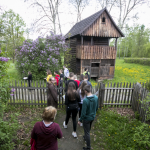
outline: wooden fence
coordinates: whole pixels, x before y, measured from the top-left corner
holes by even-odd
[[[131,83],[116,83],[118,84],[114,83],[112,86],[112,82],[110,85],[109,83],[106,85],[102,83],[99,83],[98,88],[99,86],[99,104],[100,110],[103,106],[118,107],[130,107],[132,108],[134,112],[138,112],[139,115],[142,122],[145,122],[146,120],[146,110],[150,105],[150,104],[146,104],[144,107],[144,104],[142,102],[146,97],[148,93],[148,92],[145,88],[145,84],[138,83],[134,84],[134,82],[131,86]]]
[[[47,104],[47,92],[46,92],[48,88],[47,89],[47,85],[45,81],[34,81],[31,83],[31,87],[28,86],[28,82],[25,80],[23,81],[19,81],[11,82],[9,86],[11,87],[9,88],[15,89],[15,93],[14,91],[13,96],[11,96],[9,101],[9,105],[24,105],[22,106],[29,105],[33,105],[46,106]],[[63,95],[65,94],[64,89],[65,89],[64,85],[60,86],[60,83],[57,88],[56,88],[58,92],[58,105],[59,107],[63,107],[64,105],[64,100]],[[98,91],[98,87],[97,85],[92,89],[92,93],[94,94]]]
[[[105,84],[101,82],[96,85],[96,86],[92,88],[92,93],[98,95],[100,110],[103,106],[118,107],[130,107],[132,108],[134,112],[138,112],[139,115],[142,122],[145,122],[146,118],[146,110],[150,104],[148,104],[144,105],[141,101],[143,101],[146,96],[147,96],[148,92],[145,88],[145,85],[140,83],[134,84],[134,82],[131,86],[131,83],[117,83],[112,84],[112,83]],[[30,105],[47,106],[47,86],[46,82],[42,81],[33,81],[30,88],[29,86],[28,88],[28,83],[27,81],[23,81],[19,82],[15,81],[15,82],[10,83],[10,88],[16,89],[15,90],[14,94],[11,98],[10,96],[9,104],[12,105],[21,105],[25,106],[26,105]],[[64,97],[63,99],[64,91],[64,86],[63,84],[61,88],[60,85],[56,88],[58,92],[58,107],[63,107],[64,105]]]

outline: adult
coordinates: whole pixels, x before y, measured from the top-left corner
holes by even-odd
[[[59,83],[60,77],[58,73],[58,71],[54,71],[55,79],[57,84],[57,88]]]
[[[88,68],[85,68],[85,70],[83,74],[84,76],[87,75],[88,77],[88,82],[90,79],[90,72],[88,72]]]
[[[77,75],[74,75],[74,81],[76,81],[79,88],[80,81],[78,80],[77,79]]]
[[[48,84],[47,99],[47,106],[52,106],[56,108],[57,108],[58,104],[57,93],[57,91],[54,85],[56,82],[55,78],[53,77],[52,76],[49,80]]]
[[[84,88],[87,84],[86,80],[85,82],[84,80],[81,85],[78,89],[77,91],[79,94],[81,101],[80,103],[79,101],[79,109],[80,107],[79,112],[79,120],[81,116],[82,107],[83,101],[86,97],[86,95],[84,89]],[[81,126],[83,126],[82,122],[80,125]]]
[[[51,106],[45,108],[42,115],[43,121],[37,122],[35,124],[31,134],[31,140],[30,142],[31,146],[31,150],[58,150],[58,146],[57,139],[63,138],[62,137],[62,132],[58,124],[54,122],[54,120],[56,116],[57,112],[56,108],[55,108]]]
[[[64,74],[65,82],[66,83],[69,76],[69,70],[65,67],[67,66],[63,66],[64,70]]]
[[[80,126],[81,122],[83,122],[84,134],[83,138],[84,138],[87,144],[87,147],[83,147],[83,150],[89,150],[91,149],[90,140],[90,134],[91,126],[96,114],[96,112],[98,109],[98,97],[94,95],[92,95],[91,90],[91,89],[90,85],[86,85],[85,87],[84,85],[84,89],[86,96],[86,97],[83,101],[81,116],[78,123]]]
[[[52,77],[52,74],[50,70],[47,70],[46,74],[47,73],[46,81],[49,82],[50,77]]]
[[[82,73],[79,78],[79,80],[80,82],[84,80],[84,75]]]
[[[80,87],[83,81],[86,81],[89,86],[90,84],[92,90],[92,84],[88,81],[88,75],[85,75],[84,78],[84,80],[80,82],[79,87]]]
[[[31,87],[32,77],[32,75],[30,71],[28,73],[28,83],[29,87]]]
[[[69,79],[66,83],[65,88],[65,92],[67,92],[68,88],[68,84],[71,82],[73,82],[75,85],[77,91],[78,87],[76,80],[75,82],[74,79],[74,73],[72,72],[70,72],[69,77]]]
[[[59,79],[60,85],[60,94],[62,94],[63,79],[64,77],[63,70],[61,69],[59,70],[60,76],[60,81]]]
[[[72,113],[73,128],[72,136],[75,137],[77,137],[76,128],[77,123],[76,122],[76,118],[78,111],[78,103],[81,102],[80,97],[76,91],[76,87],[74,83],[72,82],[70,82],[68,86],[68,89],[66,94],[65,95],[65,105],[67,106],[66,109],[66,118],[64,122],[63,123],[64,128],[67,128],[67,125],[69,121],[70,116]]]

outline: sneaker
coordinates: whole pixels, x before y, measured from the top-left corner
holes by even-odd
[[[77,135],[76,132],[72,132],[73,137],[75,137],[76,139]]]
[[[65,125],[65,120],[63,123],[63,127],[66,128],[67,128],[67,125]]]
[[[83,123],[81,123],[80,126],[83,126]]]
[[[90,148],[83,147],[83,150],[90,150]]]

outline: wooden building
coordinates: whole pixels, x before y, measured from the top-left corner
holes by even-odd
[[[89,68],[88,69],[91,74],[91,77],[97,77],[101,79],[109,79],[114,77],[115,63],[116,56],[117,52],[117,38],[122,37],[124,37],[124,35],[121,31],[117,26],[110,15],[106,8],[105,8],[100,11],[81,21],[75,24],[71,29],[65,36],[66,42],[70,47],[71,48],[70,53],[72,57],[71,58],[70,62],[65,62],[70,64],[71,69],[74,73],[78,74],[82,74],[83,73],[85,68]],[[113,47],[109,46],[109,41],[111,38],[115,38],[115,46]],[[64,59],[67,60],[67,58]]]

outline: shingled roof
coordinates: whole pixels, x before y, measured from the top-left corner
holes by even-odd
[[[122,36],[123,38],[124,36],[124,35],[115,23],[111,16],[105,7],[104,9],[103,9],[92,15],[87,18],[86,18],[83,20],[75,24],[71,29],[65,36],[66,40],[68,37],[72,37],[79,34],[83,34],[81,33],[86,29],[92,24],[93,24],[96,19],[100,17],[103,12],[106,11],[114,25],[119,32]]]

